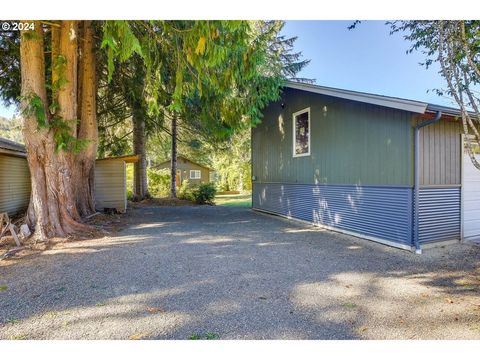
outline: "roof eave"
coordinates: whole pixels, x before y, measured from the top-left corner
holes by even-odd
[[[323,95],[346,99],[366,103],[407,111],[414,113],[422,114],[426,111],[428,104],[423,102],[411,100],[378,95],[359,92],[348,90],[339,89],[309,84],[287,81],[284,87],[306,91]]]
[[[24,152],[9,149],[1,148],[0,149],[0,154],[2,155],[6,155],[19,157],[26,158],[27,156],[28,155]]]

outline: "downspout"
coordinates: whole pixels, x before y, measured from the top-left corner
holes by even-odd
[[[433,119],[417,124],[414,129],[414,205],[415,209],[414,214],[414,238],[415,254],[421,254],[422,252],[419,241],[419,197],[420,185],[419,162],[419,132],[421,128],[428,126],[439,121],[442,115],[442,111],[438,111]]]

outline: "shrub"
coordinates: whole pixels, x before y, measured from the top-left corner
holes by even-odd
[[[215,184],[211,183],[205,183],[207,184],[202,184],[194,187],[193,189],[192,187],[192,198],[191,200],[198,204],[205,204],[214,205],[214,200],[216,192]]]
[[[170,191],[170,169],[158,169],[148,168],[147,172],[149,191],[152,196],[157,197],[165,197],[169,195]]]
[[[127,199],[131,201],[133,201],[134,195],[132,190],[131,189],[127,189]]]
[[[180,187],[177,188],[177,198],[181,199],[186,200],[194,201],[192,192],[192,188],[190,187],[189,182],[188,180],[183,180],[183,181]]]

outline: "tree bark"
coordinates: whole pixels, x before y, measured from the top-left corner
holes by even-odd
[[[170,198],[177,198],[176,189],[176,182],[177,160],[177,121],[176,114],[177,113],[173,112],[171,122],[171,134],[172,138],[171,155],[171,189]]]
[[[42,240],[57,236],[63,237],[82,231],[90,230],[89,226],[79,223],[79,217],[74,200],[71,157],[65,151],[57,151],[54,128],[48,127],[39,127],[38,120],[35,113],[26,111],[24,117],[23,131],[32,182],[32,192],[30,208],[28,212],[28,223],[35,228],[35,235]],[[21,87],[22,101],[21,108],[27,109],[33,95],[41,100],[45,117],[48,107],[46,89],[43,31],[40,21],[35,21],[35,31],[21,31],[20,55],[22,82]],[[60,36],[60,51],[66,51],[65,56],[73,62],[67,65],[66,74],[72,74],[76,56],[70,53],[74,49],[70,42],[76,42],[75,23],[70,22],[62,23],[62,30]],[[67,84],[63,92],[59,92],[59,103],[64,106],[59,113],[68,119],[75,115],[75,108],[76,98],[70,98],[76,90],[76,77],[68,80],[74,85]],[[66,34],[63,29],[68,30]]]
[[[145,115],[140,104],[138,104],[133,110],[132,118],[133,124],[133,143],[134,153],[139,156],[139,161],[134,164],[134,190],[135,200],[139,201],[149,196],[148,190],[146,153],[145,142],[146,137],[145,128]]]
[[[82,38],[80,49],[79,84],[79,114],[78,139],[86,141],[86,146],[75,156],[76,160],[76,179],[80,179],[76,188],[76,202],[78,210],[81,216],[87,216],[95,212],[94,178],[95,174],[95,162],[98,144],[98,131],[96,113],[96,95],[97,91],[96,70],[96,62],[94,50],[94,36],[91,20],[83,21]]]

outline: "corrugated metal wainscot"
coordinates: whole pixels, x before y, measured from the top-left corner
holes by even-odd
[[[336,185],[287,184],[271,183],[253,183],[253,208],[285,216],[344,231],[399,247],[410,249],[412,242],[412,188],[399,186],[370,186]]]
[[[424,187],[419,189],[419,238],[420,244],[424,244],[452,240],[459,240],[461,235],[461,188],[458,186],[448,186],[446,187]]]

